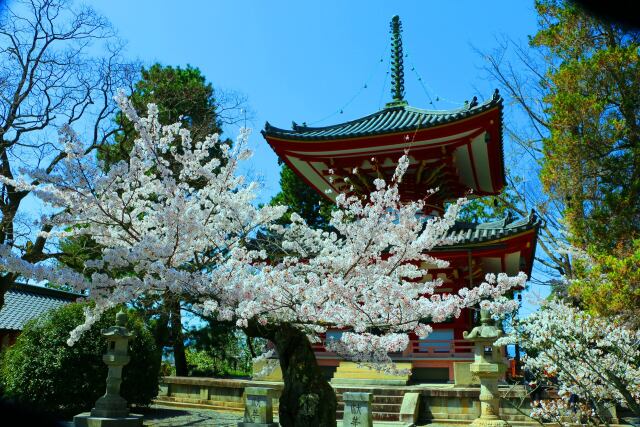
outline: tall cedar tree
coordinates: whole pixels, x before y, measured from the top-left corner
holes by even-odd
[[[633,240],[640,237],[640,98],[640,34],[593,18],[571,3],[555,0],[538,0],[535,5],[539,18],[539,31],[531,40],[531,46],[544,52],[553,61],[545,77],[547,83],[543,100],[547,106],[549,135],[543,141],[544,157],[542,167],[542,181],[546,190],[565,200],[565,218],[575,245],[584,248],[592,247],[597,251],[626,253],[633,248]]]
[[[131,99],[133,105],[141,115],[146,114],[148,104],[153,103],[158,106],[160,122],[169,124],[179,122],[190,129],[193,141],[204,139],[208,135],[216,133],[222,134],[221,124],[216,111],[218,106],[215,96],[213,86],[207,82],[199,69],[189,65],[185,68],[166,66],[155,64],[149,68],[141,70],[141,78],[136,84]],[[137,136],[132,124],[120,113],[117,117],[123,129],[115,138],[115,143],[101,150],[100,156],[104,160],[106,167],[120,160],[126,160]]]
[[[543,188],[552,201],[558,201],[560,216],[553,227],[559,227],[557,253],[564,247],[565,235],[570,244],[588,252],[591,262],[571,255],[572,261],[560,265],[562,274],[573,280],[568,290],[563,285],[558,287],[561,296],[571,296],[587,310],[600,315],[622,315],[629,319],[637,318],[640,308],[640,278],[637,273],[640,263],[640,58],[640,32],[598,20],[570,1],[554,0],[536,0],[535,5],[538,16],[539,30],[529,41],[530,52],[519,48],[518,55],[533,78],[518,78],[510,67],[501,65],[499,58],[493,58],[493,74],[507,89],[531,120],[534,146],[541,139],[540,176]],[[531,59],[536,57],[542,58],[543,69]],[[565,258],[563,254],[547,253],[553,258]]]

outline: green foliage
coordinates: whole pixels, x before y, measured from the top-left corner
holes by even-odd
[[[0,368],[0,383],[5,396],[31,406],[36,410],[69,415],[90,409],[97,399],[105,392],[107,369],[101,358],[106,350],[106,341],[99,331],[115,324],[115,314],[119,309],[111,309],[71,348],[66,343],[70,331],[84,320],[83,308],[85,304],[73,303],[52,311],[45,316],[28,323],[14,345],[3,352]],[[124,367],[121,394],[130,404],[147,405],[157,395],[158,387],[159,359],[153,338],[138,317],[130,312],[127,326],[136,336],[130,346],[130,363]]]
[[[202,377],[215,377],[220,375],[220,367],[216,359],[215,359],[205,351],[200,351],[189,349],[186,352],[187,364],[189,368],[189,376]]]
[[[481,223],[503,218],[510,212],[511,207],[516,204],[514,198],[507,189],[502,194],[495,196],[485,196],[470,200],[462,209],[459,214],[459,220],[467,222],[476,222]]]
[[[575,245],[582,248],[595,245],[597,251],[611,253],[621,246],[630,248],[634,239],[640,238],[640,123],[640,33],[623,29],[611,24],[600,22],[584,13],[572,3],[558,0],[537,0],[536,7],[539,17],[540,29],[530,44],[544,53],[552,64],[543,77],[544,98],[550,134],[543,142],[542,181],[546,191],[565,202],[564,216]]]
[[[294,212],[300,215],[310,226],[327,229],[331,214],[334,204],[317,193],[318,192],[303,180],[292,170],[288,166],[283,164],[280,173],[280,191],[271,201],[271,205],[281,205],[290,207],[287,212],[280,221],[285,224],[290,222],[290,216]]]
[[[572,282],[569,291],[570,296],[578,298],[583,306],[592,314],[603,316],[621,315],[631,321],[635,327],[640,327],[640,240],[635,240],[631,249],[626,252],[613,255],[602,253],[595,253],[591,261],[578,260],[575,265],[577,279]]]
[[[209,320],[207,326],[192,329],[188,335],[190,346],[186,353],[187,363],[189,370],[189,376],[207,376],[214,377],[237,376],[245,376],[250,375],[252,367],[252,356],[249,344],[253,347],[254,352],[261,354],[265,343],[260,339],[247,337],[231,323]]]
[[[205,351],[200,350],[188,349],[186,352],[187,363],[189,370],[189,376],[196,377],[228,377],[249,376],[252,372],[244,366],[240,369],[234,367],[233,360],[215,358],[210,354]]]
[[[87,236],[82,236],[71,239],[62,239],[60,242],[60,250],[61,254],[59,258],[59,262],[79,272],[82,272],[89,277],[93,271],[85,269],[85,262],[89,260],[98,258],[100,256],[101,248],[93,239]]]

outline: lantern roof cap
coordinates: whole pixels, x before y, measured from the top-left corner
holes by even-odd
[[[130,338],[136,335],[132,332],[128,331],[128,329],[123,327],[117,326],[112,326],[102,330],[102,335],[106,337],[113,337]]]
[[[503,332],[498,328],[496,327],[495,322],[492,318],[488,310],[482,309],[480,313],[481,315],[481,324],[473,328],[470,332],[464,331],[463,334],[463,338],[467,340],[479,342],[491,342],[502,336]]]

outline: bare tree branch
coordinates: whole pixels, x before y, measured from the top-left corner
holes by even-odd
[[[108,21],[89,7],[74,4],[72,0],[19,0],[6,7],[0,22],[0,175],[10,180],[23,179],[38,186],[38,174],[52,174],[64,167],[65,151],[59,140],[58,132],[65,126],[73,125],[84,129],[88,137],[87,153],[108,142],[118,129],[114,117],[116,107],[113,97],[119,88],[131,88],[140,69],[139,65],[126,62],[121,56],[123,46]],[[47,234],[51,229],[46,220],[37,219],[38,225],[33,228],[34,220],[27,221],[23,212],[23,202],[30,192],[3,180],[0,184],[0,244],[9,245],[26,261],[41,262],[56,258],[60,255],[47,249]],[[2,306],[6,289],[19,277],[0,271],[0,306]],[[89,51],[107,52],[104,56],[93,57]]]

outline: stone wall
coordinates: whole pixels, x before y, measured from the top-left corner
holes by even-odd
[[[247,380],[179,377],[164,377],[161,382],[161,392],[156,401],[184,406],[205,407],[212,409],[243,412],[245,403],[244,391],[246,387],[268,387],[275,390],[273,403],[275,414],[278,409],[278,396],[283,386],[281,382]],[[398,407],[402,401],[402,395],[406,393],[415,393],[419,395],[419,420],[423,422],[438,422],[467,424],[479,415],[479,387],[461,387],[450,384],[440,384],[428,385],[422,384],[410,386],[394,386],[360,387],[357,391],[369,391],[375,395],[396,393],[399,397]],[[500,391],[503,397],[501,415],[508,421],[537,425],[513,408],[514,405],[522,405],[521,409],[525,414],[529,412],[528,404],[521,402],[526,393],[522,386],[501,386]],[[342,388],[337,390],[338,398],[343,390]],[[506,399],[510,400],[512,404],[507,403]]]
[[[161,403],[172,403],[185,406],[197,406],[202,405],[212,409],[227,410],[243,412],[245,403],[244,391],[246,387],[269,387],[276,390],[273,403],[277,412],[278,400],[277,396],[284,386],[279,382],[273,382],[232,379],[199,378],[195,377],[168,377],[161,378],[160,392],[156,400]]]
[[[440,422],[450,421],[469,422],[480,416],[479,387],[472,387],[430,388],[420,389],[421,398],[419,419],[423,421]],[[526,392],[522,386],[500,386],[501,402],[500,414],[502,419],[513,422],[530,422],[534,424],[531,419],[526,416],[530,411],[529,401],[526,397]]]

